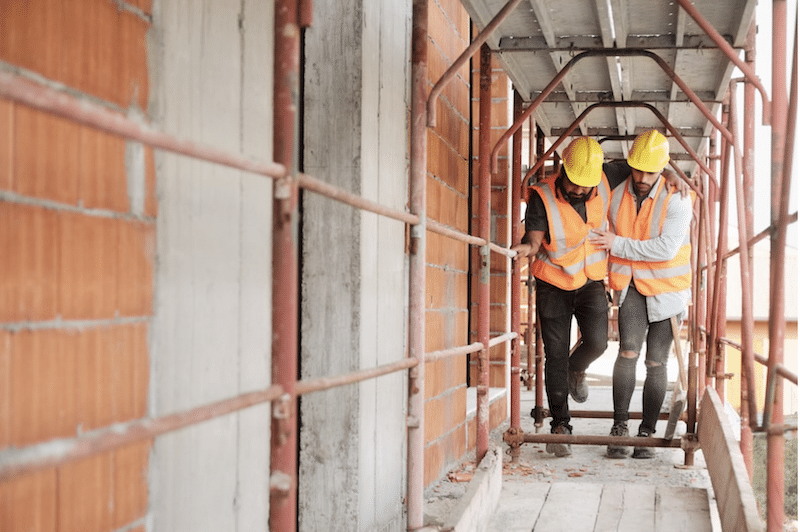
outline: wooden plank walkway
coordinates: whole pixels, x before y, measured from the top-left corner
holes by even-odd
[[[713,532],[707,490],[700,488],[663,486],[619,483],[609,484],[566,482],[547,483],[537,482],[526,483],[516,482],[503,486],[498,507],[493,516],[489,526],[489,532],[673,532]]]

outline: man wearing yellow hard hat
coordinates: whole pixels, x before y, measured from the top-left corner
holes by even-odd
[[[609,281],[611,288],[620,292],[619,328],[620,336],[620,349],[613,371],[614,420],[610,436],[627,437],[630,401],[636,384],[636,363],[646,335],[647,343],[645,362],[646,374],[642,399],[643,406],[642,419],[637,436],[648,437],[654,434],[667,386],[666,364],[673,337],[671,319],[680,320],[690,298],[691,277],[690,256],[690,225],[692,217],[692,200],[674,193],[667,185],[661,174],[669,159],[669,141],[657,130],[649,130],[635,139],[627,160],[633,172],[625,185],[613,191],[609,213],[610,231],[598,228],[589,240],[597,248],[609,251]],[[608,445],[607,456],[618,459],[628,456],[629,447]],[[634,447],[633,458],[653,458],[653,447]]]
[[[563,164],[559,173],[548,177],[533,187],[525,217],[525,235],[521,243],[512,247],[520,257],[537,258],[531,268],[536,280],[536,303],[545,351],[545,382],[551,419],[551,433],[571,434],[568,396],[577,402],[585,402],[589,392],[585,373],[590,364],[606,350],[608,335],[608,302],[604,281],[607,271],[607,251],[589,242],[590,231],[605,229],[612,190],[628,178],[631,169],[625,164],[603,164],[604,154],[598,142],[588,137],[580,137],[572,141],[561,153]],[[571,355],[569,342],[573,315],[581,332],[581,343]],[[572,453],[569,444],[547,444],[547,451],[563,457]],[[673,175],[670,182],[683,188],[683,183]]]

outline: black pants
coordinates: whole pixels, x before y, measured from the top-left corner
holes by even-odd
[[[568,375],[569,370],[583,371],[606,350],[608,335],[608,302],[604,285],[601,281],[590,281],[577,290],[567,291],[537,279],[536,284],[536,305],[539,317],[545,354],[545,383],[550,412],[552,417],[551,426],[555,427],[562,424],[569,426],[570,416],[567,398],[569,394]],[[576,319],[581,335],[581,344],[570,357],[570,340],[572,316]]]
[[[647,345],[645,360],[646,374],[642,399],[642,421],[638,430],[651,434],[655,432],[656,424],[666,392],[667,380],[666,366],[673,338],[670,319],[648,323],[646,297],[641,294],[631,284],[619,312],[620,351],[631,351],[637,354],[636,358],[617,357],[613,373],[614,421],[628,421],[630,401],[636,384],[636,366],[639,354],[646,335]]]

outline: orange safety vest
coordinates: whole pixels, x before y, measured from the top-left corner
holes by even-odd
[[[568,201],[556,192],[555,182],[557,174],[550,176],[532,188],[542,198],[546,211],[550,236],[549,243],[543,240],[533,267],[533,275],[537,278],[565,290],[574,290],[580,288],[589,280],[603,280],[607,272],[607,252],[589,244],[588,237],[591,229],[606,228],[608,211],[611,192],[607,178],[603,172],[601,181],[585,204],[587,217],[586,223]]]
[[[685,290],[691,286],[691,270],[690,261],[691,249],[688,231],[677,254],[670,260],[654,262],[628,260],[611,255],[609,259],[609,282],[612,289],[621,290],[628,286],[632,278],[636,288],[642,295],[649,296]],[[666,187],[664,179],[659,179],[655,195],[644,200],[638,213],[636,209],[636,198],[629,190],[629,182],[615,189],[612,197],[609,218],[613,224],[617,235],[638,240],[648,240],[660,236],[666,216],[668,204],[674,193]]]

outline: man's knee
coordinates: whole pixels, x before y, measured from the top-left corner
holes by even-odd
[[[639,354],[639,353],[634,351],[628,350],[623,350],[619,352],[619,356],[623,358],[632,359],[638,358]]]

